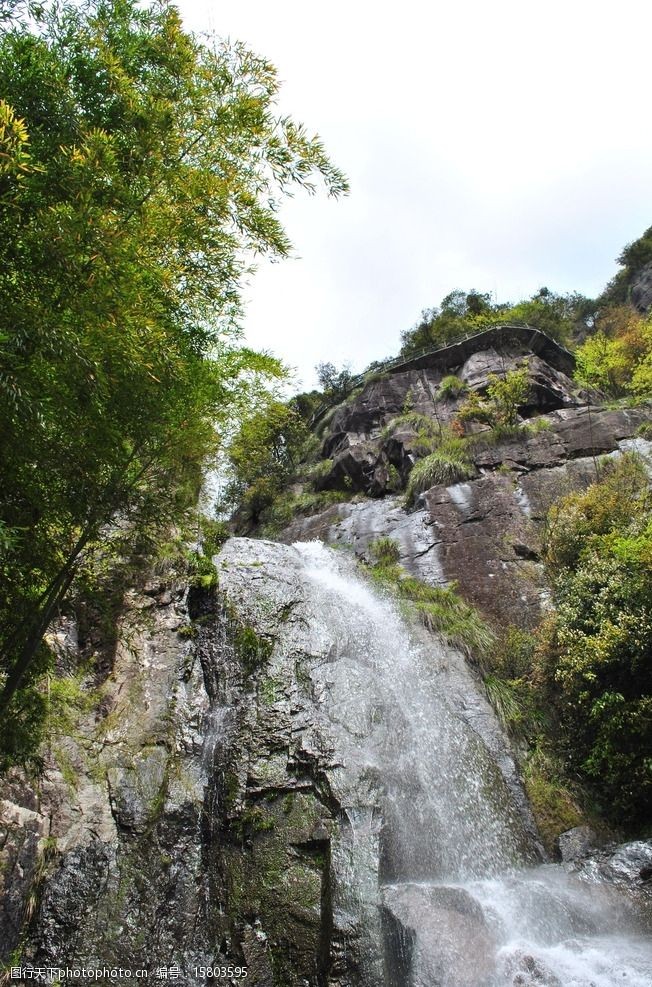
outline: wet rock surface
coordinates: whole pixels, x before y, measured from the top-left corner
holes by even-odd
[[[617,845],[613,844],[601,847],[593,845],[589,842],[571,858],[569,865],[572,872],[578,874],[581,879],[596,884],[606,885],[625,891],[631,898],[644,906],[651,929],[652,927],[652,840],[640,840]]]
[[[541,523],[553,501],[561,495],[586,488],[598,475],[600,455],[618,455],[633,448],[652,462],[652,443],[634,436],[641,424],[650,419],[650,409],[599,410],[586,407],[562,409],[540,417],[545,424],[536,434],[525,432],[477,449],[473,455],[478,477],[449,487],[436,486],[422,494],[415,508],[405,508],[402,495],[335,505],[312,517],[297,519],[280,534],[280,540],[287,542],[321,539],[333,545],[350,546],[359,557],[369,558],[369,544],[379,537],[392,537],[400,545],[400,561],[411,573],[436,586],[456,581],[463,595],[498,623],[535,626],[547,604],[547,593],[539,558],[541,543]]]
[[[22,825],[26,841],[33,842],[27,866],[14,862],[6,844],[0,854],[6,896],[25,896],[22,883],[27,884],[27,908],[14,910],[21,920],[15,927],[3,925],[2,957],[5,961],[19,948],[23,965],[70,967],[120,966],[135,969],[178,965],[186,970],[214,954],[214,936],[208,931],[204,889],[202,826],[207,775],[202,759],[204,718],[209,706],[200,666],[190,653],[190,642],[178,632],[188,625],[186,598],[181,589],[167,588],[164,593],[131,593],[110,680],[104,684],[102,700],[73,738],[62,737],[48,755],[43,775],[3,789],[3,818],[10,823],[30,800],[38,807],[38,842],[34,845],[30,826]]]
[[[376,698],[366,703],[345,698],[364,670],[322,631],[307,590],[300,553],[283,545],[234,538],[217,558],[221,591],[133,595],[104,700],[68,747],[67,783],[53,758],[39,784],[18,776],[3,787],[1,849],[5,915],[14,917],[3,924],[2,955],[7,960],[19,948],[22,965],[144,968],[179,967],[181,984],[205,983],[197,967],[232,963],[249,966],[249,982],[259,987],[372,987],[383,982],[383,952],[377,877],[391,842],[383,834],[382,789],[366,758],[355,753],[367,734],[382,739]],[[449,652],[440,663],[451,705],[468,724],[498,788],[509,791],[527,826],[533,827],[508,747],[461,656]],[[353,856],[369,902],[362,910],[348,870]],[[457,912],[447,904],[443,909],[454,929]],[[418,866],[406,857],[400,866]]]
[[[387,886],[383,890],[383,909],[387,932],[387,949],[393,959],[386,987],[403,987],[407,983],[419,987],[456,987],[463,984],[467,987],[484,987],[493,971],[496,943],[480,905],[462,888],[405,885]]]

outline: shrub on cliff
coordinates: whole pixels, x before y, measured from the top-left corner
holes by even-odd
[[[527,402],[530,387],[528,366],[502,374],[489,374],[487,392],[485,399],[476,392],[472,392],[458,411],[460,421],[472,420],[501,428],[513,428],[518,422],[520,408]]]
[[[576,351],[577,368],[574,376],[582,385],[598,388],[613,397],[621,397],[629,394],[644,398],[652,394],[652,316],[643,318],[629,309],[626,315],[609,326],[608,311],[599,323],[599,331],[588,339]]]
[[[553,587],[556,610],[546,644],[539,653],[537,667],[541,690],[556,707],[561,725],[563,746],[569,764],[592,785],[597,801],[605,813],[622,822],[635,823],[648,820],[652,799],[652,618],[652,506],[644,468],[632,455],[608,465],[604,478],[584,492],[563,498],[551,511],[545,553]]]

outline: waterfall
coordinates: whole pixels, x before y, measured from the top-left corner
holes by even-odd
[[[542,864],[519,792],[514,766],[496,723],[463,660],[404,617],[397,603],[372,587],[346,555],[315,542],[295,544],[311,617],[309,632],[323,658],[311,670],[313,693],[338,762],[334,772],[343,816],[333,848],[334,906],[338,928],[362,929],[364,942],[357,944],[362,987],[507,987],[513,985],[560,987],[644,987],[652,982],[652,948],[637,932],[623,902],[604,887],[581,882],[556,865]]]

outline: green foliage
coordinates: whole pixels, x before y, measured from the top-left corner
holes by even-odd
[[[440,484],[448,486],[472,478],[475,474],[475,469],[469,458],[468,449],[463,439],[448,439],[443,442],[439,448],[415,464],[409,476],[406,492],[406,503],[413,503],[419,494],[433,486]]]
[[[440,423],[427,416],[412,410],[408,410],[390,420],[381,433],[382,440],[387,440],[399,431],[412,431],[416,433],[415,440],[412,444],[413,451],[421,456],[427,455],[436,449],[449,436],[449,432],[441,427]],[[400,481],[395,488],[400,489]]]
[[[400,557],[400,548],[397,542],[393,539],[389,537],[380,537],[369,543],[369,550],[372,556],[379,565],[384,566],[391,566],[397,563]]]
[[[231,831],[238,840],[243,843],[259,833],[274,831],[275,823],[273,815],[260,806],[255,805],[244,809],[238,818],[231,823]]]
[[[400,473],[396,466],[390,463],[387,467],[387,491],[396,493],[401,490],[403,485]]]
[[[576,351],[576,364],[575,379],[585,386],[597,388],[612,396],[620,396],[625,393],[626,385],[629,380],[631,368],[626,349],[621,340],[608,338],[604,333],[598,332],[586,340]]]
[[[341,401],[349,395],[353,389],[354,381],[349,365],[346,365],[339,369],[331,362],[321,362],[316,367],[317,376],[326,400]]]
[[[584,386],[598,388],[611,398],[619,398],[632,395],[639,399],[652,395],[652,316],[642,317],[628,306],[607,306],[601,311],[596,330],[576,351],[577,364],[575,378]]]
[[[54,676],[48,679],[45,686],[47,710],[46,715],[46,730],[50,740],[60,736],[71,736],[75,731],[81,716],[91,710],[99,700],[98,691],[88,687],[86,672],[80,671],[74,676]]]
[[[253,628],[247,625],[241,626],[236,629],[234,636],[234,645],[236,656],[240,663],[246,678],[251,677],[265,667],[273,649],[271,642],[258,636]]]
[[[420,320],[415,327],[403,333],[401,355],[407,357],[421,350],[445,346],[461,338],[484,330],[494,325],[504,323],[529,324],[565,345],[577,332],[585,332],[594,325],[597,303],[578,294],[559,295],[544,287],[531,297],[516,304],[506,303],[492,303],[490,295],[472,291],[468,294],[458,290],[452,292],[436,307],[424,310]]]
[[[217,571],[213,563],[211,558],[198,552],[188,552],[188,580],[191,585],[205,589],[209,589],[216,586],[218,582]]]
[[[500,722],[505,729],[513,731],[522,718],[522,708],[518,690],[514,683],[489,673],[484,678],[484,684],[488,698]]]
[[[511,371],[503,376],[493,374],[489,375],[489,383],[487,389],[487,394],[492,406],[496,425],[513,426],[517,423],[519,408],[526,403],[529,392],[529,376],[527,366],[517,370]]]
[[[526,323],[538,329],[557,341],[565,345],[569,343],[577,332],[584,332],[594,324],[597,303],[577,293],[566,295],[559,295],[546,288],[541,288],[532,298],[510,306],[504,311],[504,322]]]
[[[468,386],[466,382],[460,378],[454,375],[447,375],[442,379],[437,392],[437,399],[444,400],[454,399],[468,391]]]
[[[274,537],[295,518],[310,516],[323,510],[332,505],[349,501],[352,495],[347,491],[335,490],[315,492],[305,492],[294,494],[289,494],[283,491],[279,492],[261,514],[259,532],[261,536],[270,538]]]
[[[475,608],[469,605],[458,593],[455,584],[445,587],[433,587],[407,574],[398,563],[398,546],[391,538],[380,538],[370,544],[371,553],[377,560],[371,571],[373,578],[379,583],[393,592],[399,600],[404,601],[412,611],[430,631],[438,634],[449,644],[478,659],[487,654],[494,642],[494,634]]]
[[[315,491],[319,490],[321,480],[327,476],[332,468],[333,464],[333,460],[330,458],[326,458],[315,464],[308,472],[308,478],[311,485]]]
[[[557,613],[550,638],[538,665],[541,681],[556,705],[562,725],[568,760],[594,787],[603,811],[617,820],[635,823],[647,818],[652,797],[652,670],[649,660],[652,649],[652,508],[644,469],[631,454],[609,464],[602,481],[591,486],[585,493],[566,496],[552,509],[545,552],[552,579]]]
[[[497,308],[491,305],[490,296],[473,291],[468,294],[458,290],[452,292],[443,299],[440,306],[424,310],[418,323],[412,329],[402,333],[402,342],[401,355],[407,357],[422,349],[444,346],[470,333],[481,331],[497,321]]]
[[[215,455],[218,434],[250,400],[259,378],[282,374],[278,361],[242,348],[238,339],[239,295],[247,254],[287,255],[290,245],[276,214],[279,200],[293,185],[311,189],[313,176],[321,176],[333,195],[345,190],[344,178],[327,160],[321,143],[276,110],[278,84],[273,67],[238,44],[206,43],[183,31],[178,11],[166,3],[144,6],[132,0],[94,0],[84,5],[44,6],[37,25],[15,9],[0,38],[0,318],[0,457],[4,466],[0,480],[0,675],[4,676],[3,716],[12,697],[37,741],[38,679],[52,662],[39,642],[82,569],[103,558],[101,547],[117,528],[122,538],[174,524],[197,496],[204,467]]]
[[[547,850],[552,856],[557,852],[556,839],[560,834],[581,824],[585,821],[574,793],[570,789],[563,764],[540,742],[530,753],[525,762],[523,776],[526,792],[540,833]]]
[[[553,426],[550,420],[542,416],[538,416],[525,423],[523,427],[526,434],[534,436],[543,432],[553,430]]]
[[[457,412],[457,417],[460,422],[474,421],[482,424],[493,425],[495,424],[494,410],[490,403],[485,399],[476,391],[472,391],[464,402],[459,408]]]
[[[634,360],[632,370],[632,378],[628,390],[639,397],[652,397],[652,316],[649,316],[638,325],[640,342],[637,356]]]
[[[631,284],[634,278],[652,259],[652,226],[643,233],[641,237],[626,246],[617,259],[621,268],[609,284],[600,299],[601,303],[623,303],[628,301]]]
[[[230,442],[227,451],[228,465],[232,478],[225,494],[225,505],[238,508],[244,519],[254,525],[259,523],[265,510],[270,507],[283,488],[294,474],[309,436],[307,426],[298,412],[272,395],[266,395],[254,410],[242,422],[239,429]]]
[[[502,375],[490,374],[486,398],[482,398],[477,392],[472,392],[458,411],[459,421],[475,421],[504,429],[514,428],[518,421],[520,408],[527,402],[529,391],[529,375],[527,365],[517,370],[510,371]]]
[[[51,745],[59,738],[73,735],[77,729],[81,717],[95,706],[99,698],[97,691],[87,686],[85,672],[81,671],[74,675],[60,677],[54,674],[42,675],[32,688],[20,690],[13,708],[14,715],[10,718],[4,716],[0,722],[0,770],[6,770],[10,765],[34,759],[34,752],[43,741]],[[49,662],[45,661],[43,667],[47,667]]]
[[[401,429],[408,429],[417,432],[422,431],[434,437],[440,435],[441,429],[433,419],[421,413],[410,410],[408,410],[390,420],[383,430],[382,435],[383,439],[389,437]]]
[[[230,536],[229,528],[226,522],[222,520],[212,519],[205,516],[201,515],[199,520],[200,530],[200,538],[203,554],[210,559],[214,556],[218,554],[221,549]]]
[[[288,403],[291,408],[298,412],[306,424],[309,424],[313,416],[317,410],[324,402],[324,396],[322,392],[317,390],[311,390],[313,391],[301,393],[291,398]]]
[[[529,674],[532,670],[536,643],[535,637],[530,633],[512,624],[505,631],[492,653],[491,671],[503,679],[512,681],[520,679]]]
[[[630,452],[618,458],[603,460],[601,467],[601,481],[593,484],[584,492],[571,494],[560,499],[548,512],[544,533],[543,555],[552,581],[564,576],[566,571],[574,569],[585,559],[589,557],[605,536],[627,530],[633,518],[645,515],[649,498],[647,473],[639,457]]]
[[[458,594],[454,585],[447,587],[427,587],[418,581],[409,577],[399,583],[399,593],[402,598],[410,600],[423,623],[429,630],[439,633],[452,646],[457,647],[476,659],[481,658],[490,648],[494,639],[493,632],[475,608],[471,606]]]

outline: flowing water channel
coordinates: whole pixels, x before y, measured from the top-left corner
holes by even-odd
[[[627,900],[605,885],[583,882],[557,865],[542,863],[509,753],[495,721],[463,659],[405,620],[396,603],[370,585],[346,556],[315,542],[295,544],[314,620],[311,630],[325,659],[311,672],[315,694],[339,760],[338,797],[344,808],[340,837],[333,848],[334,902],[338,927],[363,927],[365,942],[358,946],[363,987],[505,987],[509,985],[560,987],[648,987],[652,982],[652,945],[639,928]]]

